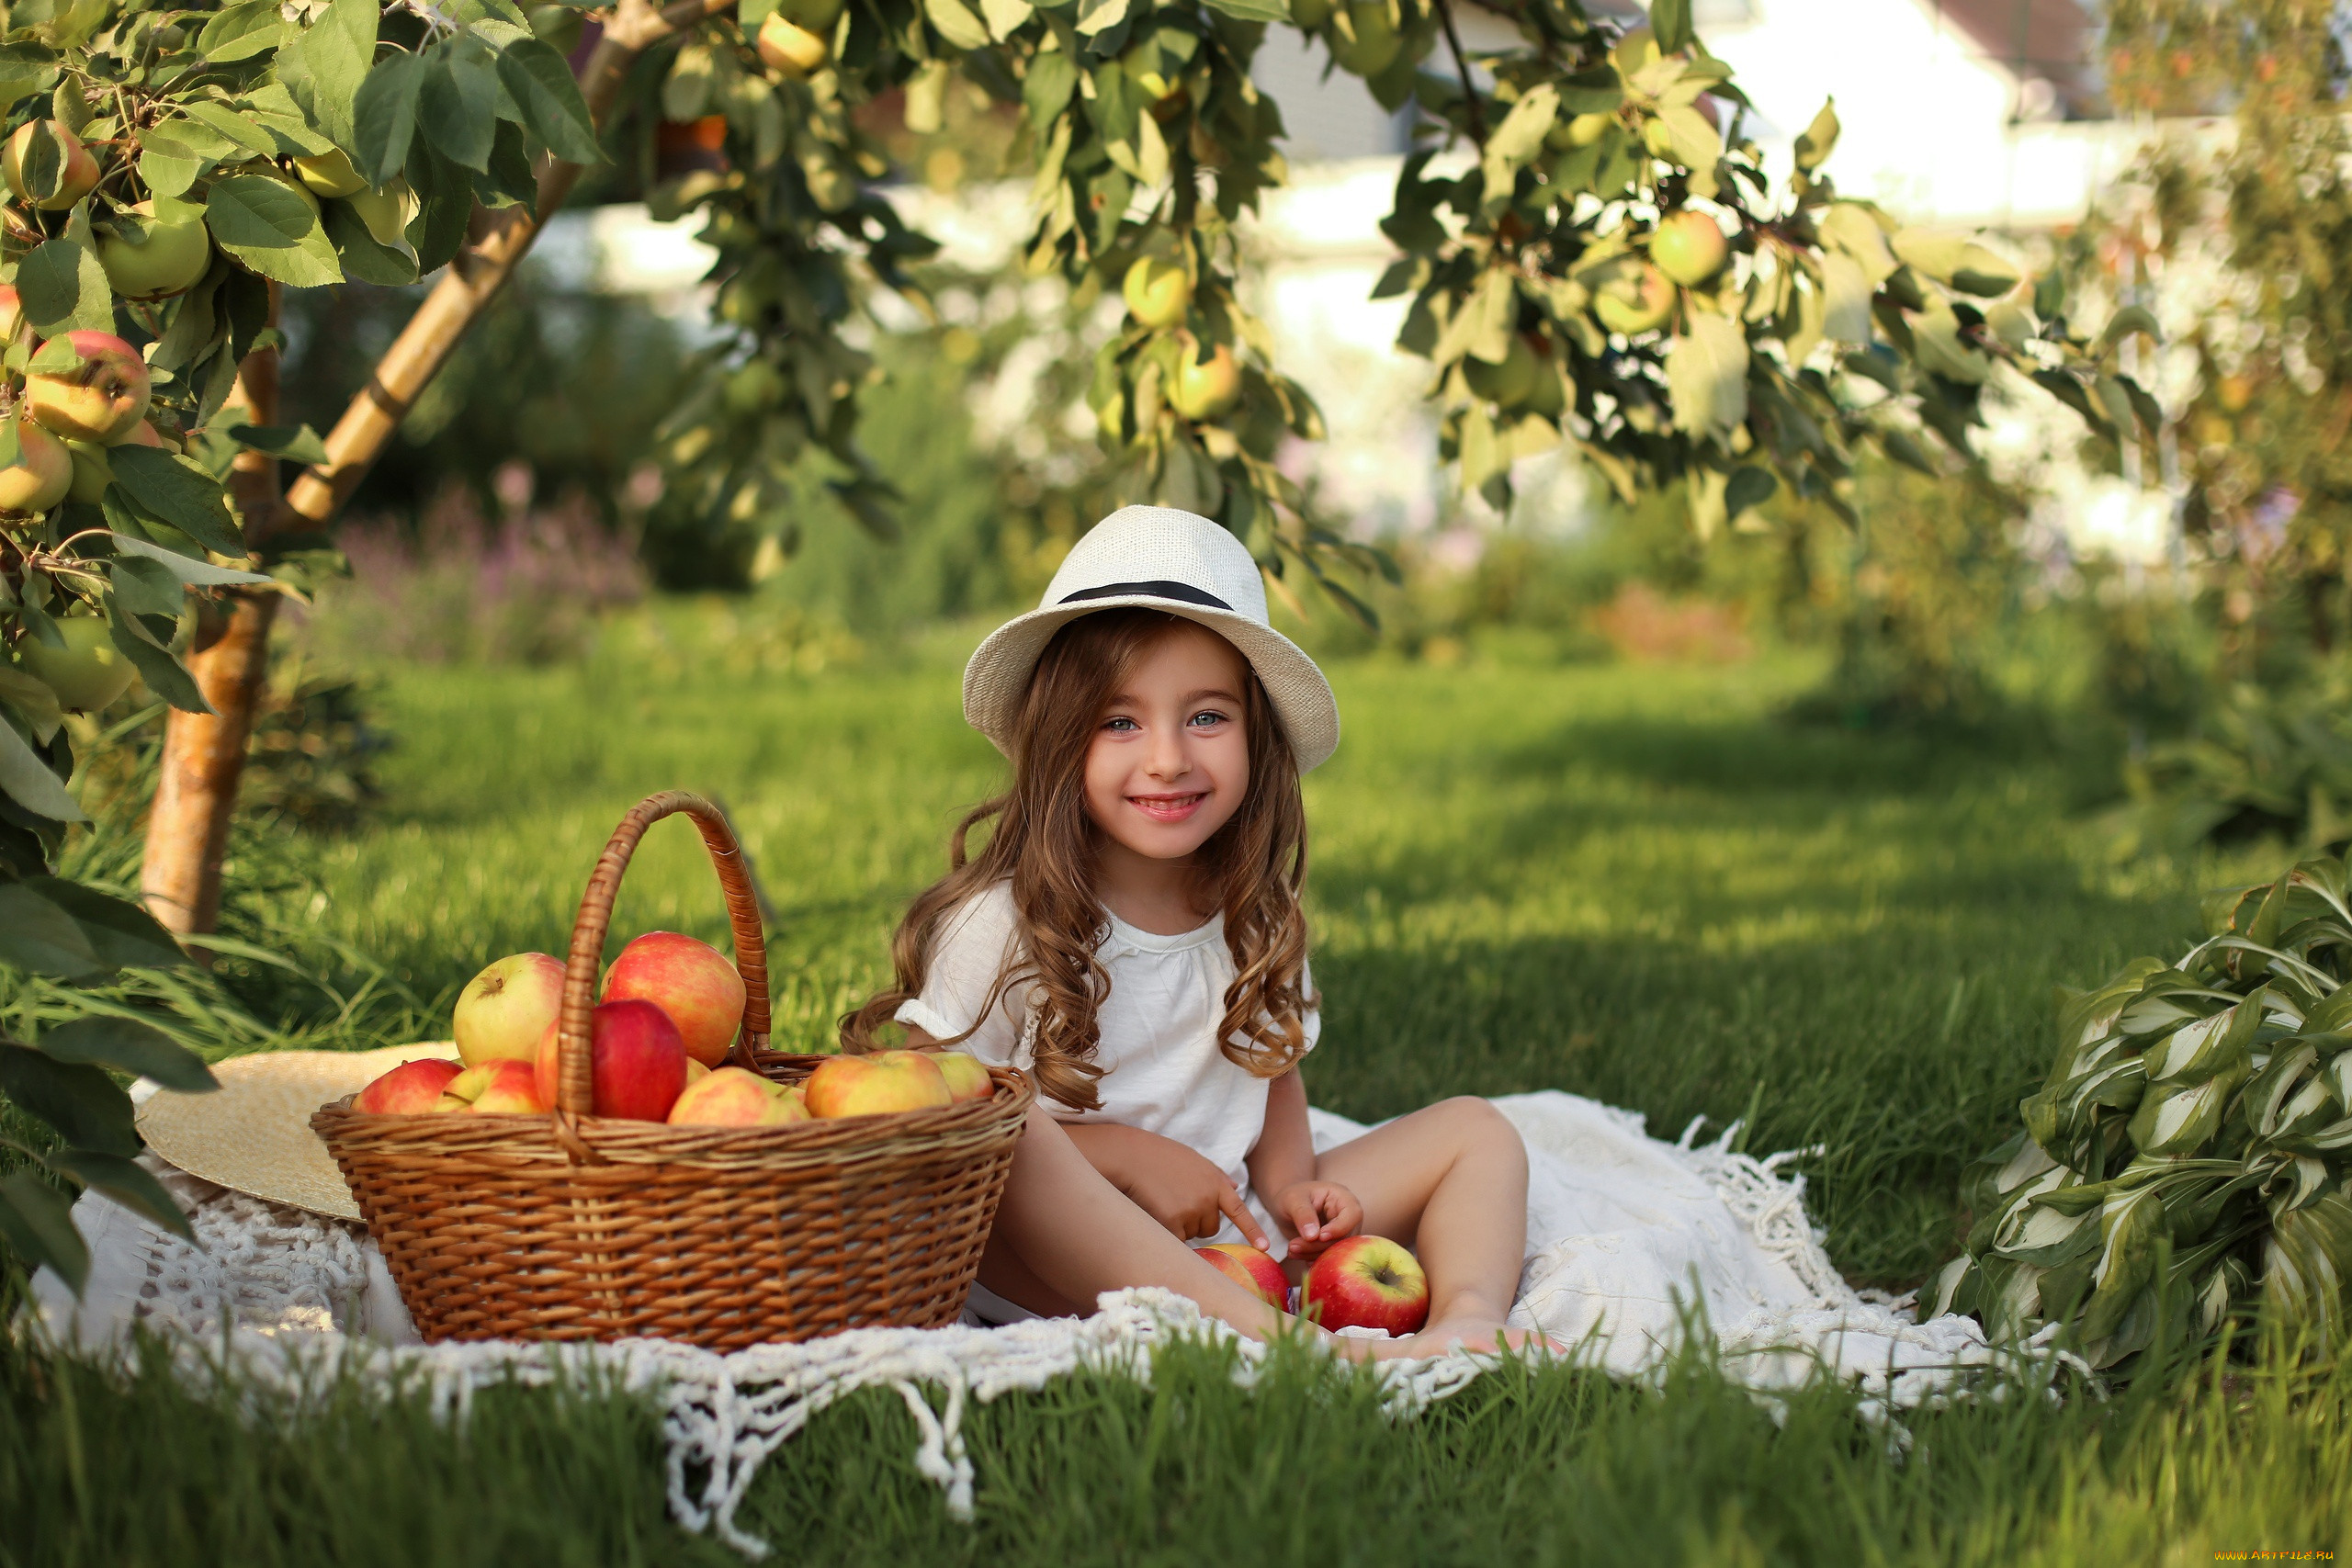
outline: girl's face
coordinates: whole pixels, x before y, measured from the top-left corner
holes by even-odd
[[[1188,857],[1233,817],[1249,787],[1249,745],[1242,716],[1247,667],[1230,642],[1189,622],[1156,642],[1105,705],[1090,742],[1084,776],[1087,814],[1114,844],[1157,861]]]

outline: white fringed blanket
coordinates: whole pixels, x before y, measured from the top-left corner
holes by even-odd
[[[177,1337],[191,1379],[233,1374],[298,1393],[319,1379],[355,1372],[387,1385],[423,1388],[449,1419],[462,1418],[474,1390],[498,1383],[596,1380],[661,1402],[672,1511],[686,1529],[713,1531],[747,1556],[766,1551],[733,1517],[760,1464],[826,1405],[858,1388],[895,1387],[924,1435],[914,1462],[958,1517],[969,1517],[974,1474],[958,1430],[964,1404],[1090,1369],[1148,1380],[1151,1345],[1172,1336],[1236,1339],[1182,1299],[1155,1290],[1106,1293],[1093,1317],[926,1331],[876,1329],[723,1355],[650,1339],[606,1346],[420,1345],[376,1249],[360,1227],[263,1203],[164,1168],[158,1172],[190,1209],[200,1247],[191,1247],[92,1192],[74,1211],[93,1252],[92,1280],[79,1302],[46,1271],[33,1281],[40,1330],[60,1341],[105,1351],[138,1324]],[[1951,1316],[1917,1324],[1898,1304],[1862,1299],[1836,1273],[1803,1209],[1804,1179],[1781,1173],[1787,1155],[1760,1159],[1694,1143],[1697,1122],[1674,1145],[1647,1137],[1641,1117],[1566,1094],[1544,1091],[1495,1100],[1522,1134],[1532,1156],[1527,1258],[1512,1321],[1579,1348],[1578,1358],[1621,1377],[1642,1377],[1681,1346],[1688,1323],[1709,1326],[1727,1373],[1764,1394],[1828,1376],[1852,1387],[1869,1413],[1912,1407],[1983,1374],[2020,1371],[2041,1348],[1995,1348],[1973,1320]],[[1382,1366],[1392,1414],[1405,1417],[1477,1377],[1495,1359],[1457,1354]],[[1313,1111],[1318,1152],[1363,1132],[1360,1123]],[[1262,1350],[1242,1340],[1238,1376],[1252,1379]]]

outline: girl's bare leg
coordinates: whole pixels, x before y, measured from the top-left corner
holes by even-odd
[[[1542,1336],[1504,1329],[1522,1268],[1526,1219],[1527,1159],[1521,1139],[1509,1121],[1485,1099],[1463,1097],[1442,1101],[1387,1123],[1318,1157],[1316,1175],[1348,1187],[1364,1206],[1363,1232],[1396,1240],[1415,1252],[1429,1277],[1431,1298],[1429,1324],[1411,1339],[1379,1348],[1378,1354],[1430,1355],[1457,1344],[1477,1350],[1542,1341]]]
[[[1089,1310],[1101,1292],[1136,1286],[1162,1286],[1197,1303],[1204,1312],[1258,1339],[1272,1337],[1289,1319],[1204,1261],[1096,1171],[1059,1125],[1042,1110],[1030,1111],[980,1269],[980,1280],[995,1292],[1041,1314],[1060,1314]]]

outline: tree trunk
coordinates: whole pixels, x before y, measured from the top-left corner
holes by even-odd
[[[549,161],[540,170],[535,204],[475,214],[487,231],[451,263],[327,437],[328,462],[307,470],[281,497],[277,460],[254,452],[240,453],[231,484],[246,521],[247,543],[255,545],[296,517],[314,525],[326,524],[349,496],[464,333],[501,289],[538,234],[540,216],[559,210],[581,172],[577,165]],[[235,595],[224,628],[191,659],[191,671],[215,715],[171,712],[142,863],[141,885],[150,909],[165,927],[182,937],[213,931],[220,902],[220,866],[266,664],[276,594]],[[733,0],[679,0],[658,10],[649,0],[622,0],[576,77],[594,120],[604,125],[635,62],[644,51],[732,5]],[[274,351],[249,355],[240,370],[240,392],[259,426],[277,423],[277,359]],[[272,285],[272,321],[276,321],[277,286]]]
[[[202,715],[172,708],[167,717],[160,773],[142,858],[141,890],[150,911],[167,929],[181,936],[212,931],[217,923],[221,888],[220,872],[233,806],[266,670],[269,635],[280,596],[274,592],[235,592],[228,601],[225,623],[199,624],[199,647],[188,662],[197,685],[214,712]],[[242,516],[247,547],[256,547],[275,530],[283,507],[276,457],[244,449],[233,458],[228,486]],[[266,426],[277,423],[279,354],[270,347],[246,355],[229,402],[245,409],[249,423]],[[269,322],[277,324],[281,291],[271,284]]]

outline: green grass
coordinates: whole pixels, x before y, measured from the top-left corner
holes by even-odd
[[[1334,669],[1349,734],[1337,760],[1309,779],[1316,964],[1328,1028],[1307,1074],[1317,1101],[1368,1118],[1453,1093],[1563,1088],[1643,1111],[1668,1136],[1691,1116],[1753,1117],[1750,1149],[1827,1145],[1804,1168],[1838,1264],[1859,1280],[1914,1283],[1953,1248],[1959,1168],[2006,1132],[2048,1056],[2049,992],[2188,937],[2199,883],[2266,874],[2276,851],[2193,865],[2113,869],[2075,815],[2088,765],[2016,738],[1894,737],[1790,728],[1772,716],[1815,673],[1793,661],[1730,670],[1420,668],[1374,662]],[[2013,1401],[1912,1416],[1907,1460],[1834,1395],[1798,1399],[1781,1427],[1741,1393],[1692,1372],[1660,1395],[1566,1372],[1491,1380],[1419,1421],[1392,1427],[1361,1382],[1298,1365],[1243,1395],[1207,1351],[1178,1359],[1148,1390],[1088,1377],[978,1410],[967,1427],[981,1484],[978,1524],[955,1525],[910,1467],[912,1424],[887,1393],[847,1401],[772,1461],[744,1517],[796,1562],[2210,1562],[2212,1549],[2352,1546],[2346,1371],[2299,1372],[2274,1356],[2220,1381],[2144,1378],[2120,1400]],[[728,802],[778,912],[779,1035],[811,1047],[880,975],[887,934],[907,897],[940,868],[951,814],[992,788],[1000,764],[959,720],[951,663],[802,679],[708,659],[673,620],[631,622],[577,669],[410,671],[384,687],[390,807],[360,836],[290,852],[310,881],[277,894],[270,928],[370,954],[433,1015],[484,960],[525,946],[560,950],[586,870],[618,814],[643,792],[684,784]],[[492,1401],[462,1438],[359,1401],[245,1424],[149,1372],[116,1378],[9,1354],[0,1363],[0,1562],[725,1562],[721,1550],[665,1523],[651,1419],[626,1401],[519,1392]],[[721,904],[696,840],[682,825],[655,830],[622,892],[616,936],[661,925],[721,937]]]

